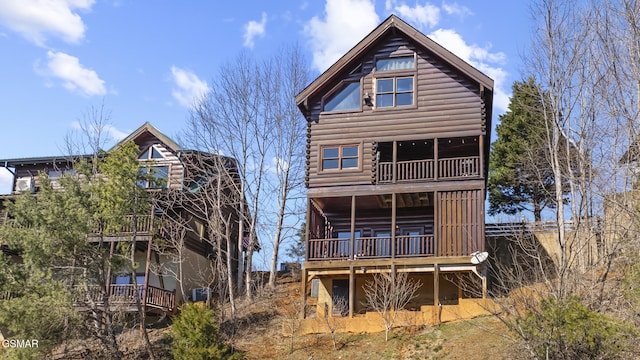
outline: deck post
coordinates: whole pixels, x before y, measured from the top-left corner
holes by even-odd
[[[438,138],[435,138],[434,141],[434,180],[438,180],[439,176],[440,166],[439,161],[438,150],[439,152],[438,145]]]
[[[351,220],[350,231],[351,235],[350,236],[350,251],[349,258],[354,260],[355,256],[355,251],[354,253],[355,245],[354,247],[355,241],[355,229],[356,207],[356,196],[352,194],[351,199],[351,217],[350,222]]]
[[[354,317],[355,303],[355,271],[353,266],[350,266],[349,273],[349,317],[352,318]]]
[[[115,251],[115,241],[111,241],[110,245],[109,256],[109,260],[107,266],[107,272],[105,282],[105,288],[107,298],[110,295],[111,279],[112,266],[111,263],[114,251]]]
[[[150,267],[152,247],[152,241],[150,237],[148,241],[148,242],[146,258],[145,275],[143,290],[142,294],[143,294],[142,304],[144,313],[146,311],[147,299],[148,295],[149,279]]]
[[[305,261],[309,261],[309,254],[310,248],[309,250],[310,226],[311,208],[312,204],[312,200],[308,199],[307,201],[306,212],[305,235],[304,233],[305,239]],[[303,281],[307,281],[306,280],[303,276]]]
[[[307,318],[306,317],[306,312],[307,294],[307,290],[306,286],[307,282],[307,269],[303,267],[301,275],[302,300],[301,317],[303,319]]]
[[[396,252],[396,225],[397,205],[397,201],[396,194],[394,191],[392,194],[392,212],[391,217],[392,215],[391,224],[391,229],[390,233],[391,237],[391,258],[395,258]]]
[[[433,319],[433,325],[439,325],[441,320],[440,313],[439,290],[439,265],[434,263],[434,296]]]
[[[392,168],[392,179],[393,177],[392,183],[397,183],[397,145],[398,147],[397,141],[393,140],[392,160],[393,165]]]

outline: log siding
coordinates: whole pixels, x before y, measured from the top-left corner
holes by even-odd
[[[371,184],[372,172],[372,162],[365,150],[360,153],[361,168],[359,172],[323,174],[320,165],[320,146],[326,144],[343,144],[357,141],[368,144],[378,141],[409,140],[414,139],[431,139],[439,137],[476,136],[485,134],[482,124],[482,102],[478,85],[431,55],[427,50],[418,48],[412,45],[409,40],[399,35],[390,35],[382,45],[372,51],[362,63],[363,72],[362,95],[368,94],[375,100],[375,79],[407,74],[406,70],[379,72],[375,72],[375,59],[416,53],[415,92],[415,106],[376,108],[375,104],[363,105],[362,111],[352,112],[322,112],[322,96],[318,96],[310,102],[311,111],[308,138],[308,188],[340,185]]]

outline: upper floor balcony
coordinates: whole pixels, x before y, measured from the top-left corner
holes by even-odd
[[[430,139],[420,140],[384,142],[377,143],[375,163],[373,168],[375,184],[383,184],[424,181],[456,180],[474,178],[483,178],[483,160],[481,156],[481,147],[478,136],[459,138]]]

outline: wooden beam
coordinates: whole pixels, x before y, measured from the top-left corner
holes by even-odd
[[[352,265],[349,270],[349,316],[351,319],[354,315],[355,311],[355,275],[354,268]]]
[[[302,270],[301,278],[302,284],[301,288],[302,292],[302,300],[301,317],[303,320],[306,316],[306,312],[307,294],[307,290],[306,286],[307,282],[307,270],[305,266]]]
[[[354,258],[354,253],[355,247],[354,249],[355,237],[355,232],[356,210],[356,196],[352,194],[351,199],[351,216],[350,223],[351,221],[350,228],[350,253],[349,258],[352,259]]]
[[[397,203],[397,195],[394,191],[394,193],[392,193],[392,213],[391,234],[391,257],[395,259],[396,249],[396,231]]]
[[[426,266],[435,264],[446,265],[471,265],[470,256],[455,256],[450,257],[421,257],[399,258],[369,259],[345,260],[310,261],[305,263],[305,267],[309,270],[316,269],[338,269],[340,268],[347,269],[351,266],[360,267],[374,267],[378,266],[383,267],[389,267],[393,264],[400,266]]]
[[[439,290],[439,265],[435,263],[434,268],[434,275],[433,273],[434,279],[434,297],[433,318],[433,325],[440,325],[440,313]]]
[[[475,179],[467,179],[463,181],[449,180],[393,184],[371,185],[337,186],[315,187],[307,190],[307,194],[308,198],[319,199],[323,198],[340,197],[378,195],[383,195],[395,192],[400,193],[426,192],[443,191],[476,190],[485,189],[485,179],[477,178]]]

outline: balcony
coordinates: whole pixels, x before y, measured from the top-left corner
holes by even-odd
[[[464,179],[472,177],[476,178],[481,176],[480,161],[480,156],[466,156],[468,157],[445,158],[436,160],[432,159],[417,160],[390,162],[379,162],[376,174],[376,180],[378,184],[407,182],[416,181],[428,181],[449,180]]]
[[[144,296],[144,285],[122,284],[110,284],[108,298],[110,306],[115,306],[136,307],[137,297],[145,307],[171,312],[175,309],[175,292],[159,288],[152,286],[148,286],[146,296]],[[97,305],[103,305],[103,291],[98,285],[92,285],[85,288],[76,286],[77,294],[75,303],[78,305],[83,303],[92,302]]]
[[[354,239],[352,252],[351,245],[351,239],[345,238],[317,239],[310,239],[308,242],[308,261],[331,260],[341,260],[399,258],[420,257],[427,257],[434,256],[436,252],[433,233],[432,234],[418,235],[395,236],[395,247],[392,246],[392,239],[389,237],[359,237]]]

